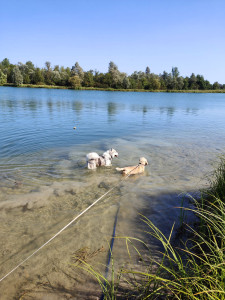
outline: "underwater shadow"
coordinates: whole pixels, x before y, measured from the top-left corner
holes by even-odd
[[[162,250],[162,244],[155,238],[148,233],[146,233],[151,231],[145,222],[144,223],[145,218],[149,219],[162,233],[166,238],[169,238],[172,229],[172,242],[176,244],[182,243],[187,240],[187,233],[185,229],[187,224],[192,226],[196,223],[197,219],[194,210],[193,199],[199,199],[199,191],[189,191],[191,192],[179,193],[161,193],[154,195],[147,195],[147,194],[143,196],[144,207],[137,213],[139,213],[134,220],[134,222],[137,227],[138,238],[139,238],[147,244],[155,246],[161,250]],[[187,208],[188,210],[184,209]]]

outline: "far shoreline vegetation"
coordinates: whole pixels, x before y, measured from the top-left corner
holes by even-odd
[[[159,93],[225,93],[225,89],[219,90],[155,90],[135,89],[119,89],[107,88],[87,87],[74,88],[66,86],[43,85],[26,84],[22,84],[18,86],[17,86],[13,84],[2,84],[1,86],[8,87],[27,88],[32,88],[59,89],[70,90],[89,91],[103,91],[122,92],[140,92]]]
[[[114,62],[109,62],[108,73],[100,73],[99,71],[95,70],[84,71],[77,61],[71,68],[56,65],[52,67],[50,62],[46,62],[44,68],[35,67],[31,61],[28,61],[24,64],[20,62],[17,64],[11,64],[9,59],[5,58],[0,63],[0,86],[24,87],[35,88],[65,89],[88,90],[114,91],[133,92],[166,92],[189,93],[225,93],[225,84],[221,84],[216,81],[212,84],[201,75],[195,75],[193,72],[190,77],[181,77],[177,67],[173,67],[171,73],[164,72],[158,75],[151,72],[149,67],[147,65],[145,72],[141,71],[135,71],[130,75],[120,71]]]

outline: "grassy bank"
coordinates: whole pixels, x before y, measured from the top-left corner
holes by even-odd
[[[225,299],[225,189],[225,159],[221,159],[221,162],[213,177],[210,188],[201,192],[201,197],[197,200],[190,198],[194,208],[184,208],[184,211],[192,211],[196,216],[196,223],[191,225],[183,223],[181,227],[181,240],[178,245],[178,235],[174,233],[172,228],[169,236],[167,237],[148,219],[143,216],[142,219],[146,226],[146,233],[162,244],[163,251],[159,253],[161,259],[155,259],[146,249],[144,255],[138,250],[137,246],[133,247],[141,265],[131,265],[136,260],[130,256],[131,260],[130,266],[124,265],[117,274],[115,271],[113,258],[111,266],[111,279],[104,278],[104,275],[95,270],[87,263],[83,262],[83,267],[96,278],[100,285],[105,299],[181,299],[206,300],[210,299],[217,300]],[[147,247],[147,242],[136,241],[138,239],[125,238],[127,243],[131,245],[138,243]],[[146,250],[148,254],[146,257]]]
[[[87,87],[80,87],[75,90],[89,90],[106,91],[110,91],[117,92],[115,91],[126,92],[154,92],[159,93],[157,92],[170,93],[225,93],[225,89],[219,90],[155,90],[135,89],[119,89],[107,88]],[[27,84],[23,84],[19,86],[16,87],[24,88],[22,87],[29,88],[38,88],[57,89],[73,89],[70,87],[66,86],[46,85],[39,85]],[[0,85],[1,86],[6,86],[15,87],[15,85],[11,84],[3,84],[5,85]]]

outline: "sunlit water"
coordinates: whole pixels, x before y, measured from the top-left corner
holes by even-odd
[[[45,293],[50,293],[52,298],[47,299],[62,299],[55,296],[67,294],[78,299],[83,299],[79,291],[85,282],[85,292],[93,290],[90,282],[88,287],[84,275],[79,278],[77,270],[70,266],[73,253],[82,247],[89,247],[91,252],[97,250],[103,245],[106,250],[112,233],[115,216],[119,206],[118,220],[116,230],[117,235],[137,236],[141,237],[143,227],[140,222],[138,213],[146,215],[167,234],[170,230],[174,220],[179,220],[180,211],[174,207],[181,205],[182,198],[179,194],[185,192],[192,193],[207,185],[207,179],[225,148],[225,94],[133,93],[35,89],[0,87],[0,206],[1,226],[0,233],[1,245],[0,250],[1,278],[50,238],[84,209],[113,186],[117,184],[117,188],[37,254],[0,283],[0,291],[1,299],[10,299],[21,296],[25,290],[29,289],[28,296],[35,294],[34,299],[43,299]],[[113,160],[113,166],[92,171],[86,170],[85,155],[94,151],[100,154],[112,147],[119,151],[119,157]],[[149,163],[144,174],[124,180],[114,168],[137,164],[140,156],[146,157]],[[125,246],[121,240],[115,240],[114,249],[118,264],[127,259]],[[97,254],[93,261],[106,263],[107,251]],[[47,281],[44,292],[40,293],[40,287]],[[149,241],[153,251],[156,246],[153,242]]]

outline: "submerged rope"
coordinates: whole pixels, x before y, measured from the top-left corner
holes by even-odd
[[[116,228],[118,217],[120,206],[120,204],[119,204],[116,214],[114,222],[113,232],[111,241],[109,250],[108,255],[108,260],[105,272],[105,276],[104,287],[106,287],[106,280],[108,276],[109,267],[111,259],[112,253],[115,237]],[[104,300],[104,296],[105,296],[103,292],[102,295],[100,299],[100,300]]]
[[[89,206],[85,209],[77,216],[66,225],[52,237],[40,247],[36,250],[30,255],[15,267],[4,276],[0,279],[0,283],[2,281],[17,269],[28,260],[33,256],[45,246],[48,244],[74,222],[85,213],[92,207],[96,204],[105,196],[118,186],[120,183],[120,182],[111,188],[105,193],[97,199]],[[123,181],[130,176],[132,171],[136,169],[139,166],[137,165],[130,171],[124,179]]]

